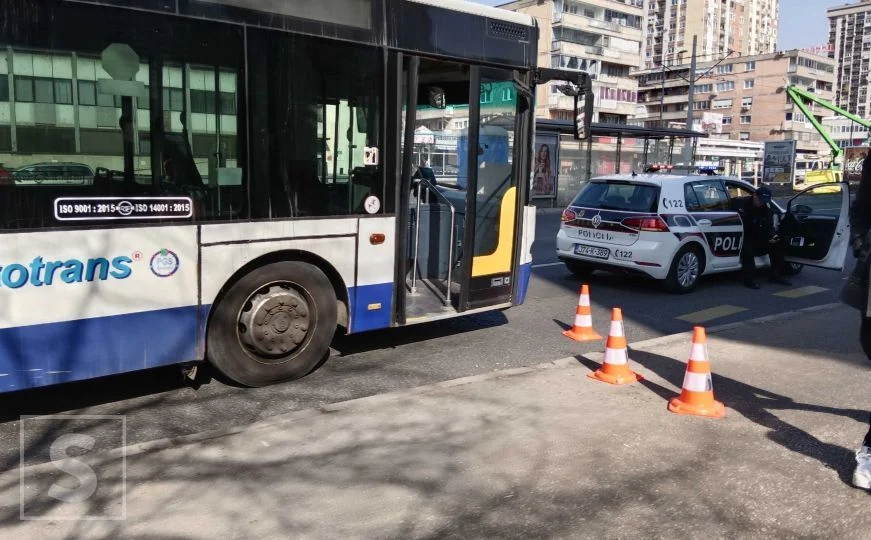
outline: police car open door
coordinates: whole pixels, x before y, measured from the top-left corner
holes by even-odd
[[[786,260],[790,262],[836,270],[843,269],[850,242],[849,210],[850,200],[848,183],[816,184],[790,199],[787,206],[787,212],[782,219],[779,233],[785,240]]]

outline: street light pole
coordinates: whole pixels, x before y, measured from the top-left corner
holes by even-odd
[[[689,81],[688,100],[686,122],[686,129],[689,130],[693,129],[694,98],[696,77],[695,75],[697,63],[697,35],[693,35],[690,72]],[[690,165],[689,161],[692,159],[692,147],[685,143],[684,150],[684,157],[685,165]]]

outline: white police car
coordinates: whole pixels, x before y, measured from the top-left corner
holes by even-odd
[[[610,176],[593,179],[585,185],[562,216],[562,224],[557,236],[557,255],[574,274],[584,278],[597,269],[642,274],[663,281],[668,291],[683,293],[693,290],[702,275],[741,270],[740,254],[743,238],[742,220],[737,210],[742,200],[751,197],[755,189],[752,184],[733,178],[698,174],[686,175],[654,173]],[[787,261],[795,274],[805,265],[842,270],[850,241],[848,213],[850,197],[847,183],[829,183],[815,185],[793,197],[785,209],[771,201],[780,214],[780,233],[786,240]],[[770,264],[767,256],[757,258],[757,266]]]

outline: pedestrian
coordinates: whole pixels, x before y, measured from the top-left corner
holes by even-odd
[[[853,253],[856,258],[856,265],[852,274],[841,294],[841,300],[860,311],[861,322],[860,331],[860,342],[866,356],[871,360],[871,314],[868,310],[869,289],[871,266],[871,244],[869,240],[871,229],[871,151],[868,151],[862,165],[861,179],[854,202],[851,206],[850,219]],[[864,489],[871,489],[871,414],[869,414],[869,429],[860,448],[856,453],[856,466],[852,479],[854,486]]]
[[[791,281],[785,276],[785,246],[783,241],[777,233],[774,223],[774,211],[771,207],[772,192],[766,187],[760,187],[751,198],[744,201],[737,211],[741,217],[744,231],[741,252],[742,274],[744,285],[752,289],[759,289],[760,285],[755,279],[755,257],[765,255],[769,256],[771,267],[770,281],[784,285],[792,285]]]

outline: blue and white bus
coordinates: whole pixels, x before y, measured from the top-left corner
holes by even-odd
[[[258,386],[305,376],[324,359],[336,331],[356,333],[506,308],[523,302],[529,280],[535,213],[527,198],[536,85],[555,78],[589,81],[582,73],[563,75],[536,68],[538,29],[531,17],[457,0],[39,0],[3,0],[0,11],[0,155],[0,223],[0,391],[6,392],[169,365],[210,361],[221,373],[243,385]]]

